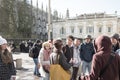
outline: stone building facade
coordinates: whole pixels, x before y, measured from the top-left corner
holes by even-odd
[[[120,33],[120,18],[117,14],[113,14],[99,13],[95,13],[93,14],[83,14],[71,19],[70,18],[59,20],[53,21],[52,25],[53,33],[53,38],[57,38],[59,37],[63,39],[67,38],[66,37],[66,36],[71,35],[75,36],[76,37],[81,38],[83,39],[87,34],[88,36],[88,34],[92,36],[92,38],[95,38],[100,35],[106,35],[110,36],[115,33]]]

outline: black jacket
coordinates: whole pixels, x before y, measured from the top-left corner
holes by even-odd
[[[71,59],[72,57],[73,59],[73,47],[68,47],[70,46],[66,45],[63,47],[63,52],[66,58],[67,58],[67,59],[68,64]]]
[[[94,52],[95,54],[94,48],[92,43],[83,43],[81,46],[80,50],[80,54],[81,60],[83,60],[87,62],[91,62]]]
[[[16,70],[14,64],[14,62],[6,64],[4,63],[3,62],[1,58],[1,54],[0,56],[0,80],[10,80],[10,79],[12,75],[16,75]]]
[[[33,58],[38,58],[41,47],[41,45],[37,44],[35,44],[33,48],[33,54],[34,54]]]

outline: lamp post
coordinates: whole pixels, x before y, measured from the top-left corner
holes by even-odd
[[[51,0],[48,0],[48,40],[52,39],[52,32],[51,19]]]

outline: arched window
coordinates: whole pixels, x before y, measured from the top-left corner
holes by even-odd
[[[102,31],[102,27],[99,27],[98,30],[100,34]]]
[[[112,32],[112,28],[110,27],[109,26],[107,31],[109,32]]]
[[[102,33],[103,26],[103,22],[98,22],[96,25],[99,33]]]
[[[80,26],[79,31],[81,34],[83,30],[82,31],[82,27],[81,28]]]
[[[90,26],[88,26],[87,29],[87,33],[94,33],[94,27]]]
[[[120,33],[120,26],[118,29],[118,33]]]
[[[71,27],[71,33],[74,33],[74,27]]]
[[[65,34],[65,28],[63,26],[60,30],[60,34]]]
[[[111,22],[107,22],[106,27],[107,25],[107,32],[110,33],[112,32],[113,28],[113,23]]]

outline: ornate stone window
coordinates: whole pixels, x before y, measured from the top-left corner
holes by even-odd
[[[110,27],[109,26],[107,31],[110,32],[112,31],[112,28]]]
[[[81,33],[83,32],[82,27],[79,28],[79,29],[80,34]]]
[[[98,22],[97,25],[99,34],[100,33],[101,33],[103,28],[101,27],[103,27],[103,23],[102,22]]]
[[[60,34],[65,34],[65,28],[63,26],[60,30]]]
[[[107,22],[106,27],[107,25],[107,32],[110,33],[112,32],[113,23],[111,22]]]
[[[100,34],[102,31],[102,27],[99,27],[98,30]]]
[[[94,27],[90,26],[88,26],[87,29],[87,33],[94,33]]]
[[[74,27],[72,25],[71,29],[71,33],[74,33]]]
[[[118,28],[118,32],[120,33],[120,28]]]

